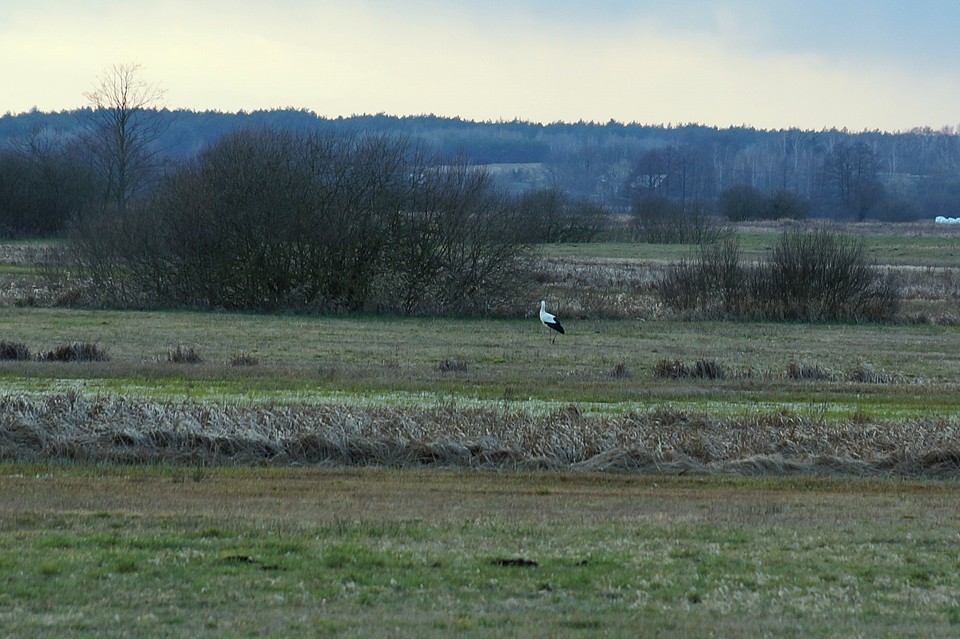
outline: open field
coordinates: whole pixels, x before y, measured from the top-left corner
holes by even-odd
[[[0,466],[0,622],[7,637],[231,636],[482,636],[953,637],[960,623],[957,529],[960,524],[960,493],[954,484],[870,480],[702,478],[624,475],[311,469]]]
[[[837,225],[833,227],[840,233],[863,240],[867,257],[882,265],[936,267],[957,267],[960,262],[960,229],[949,225],[937,225],[932,222],[910,224],[896,224],[866,223]],[[551,258],[576,258],[642,259],[656,261],[674,261],[690,256],[693,246],[680,244],[603,243],[549,244],[543,247],[544,255]],[[757,259],[767,254],[783,232],[802,223],[785,221],[742,223],[733,227],[734,234],[740,244],[741,253],[745,259]]]
[[[228,402],[328,402],[332,400],[414,398],[419,403],[454,398],[533,406],[546,401],[548,409],[573,402],[584,404],[587,412],[613,412],[662,407],[733,414],[783,410],[836,417],[856,414],[880,417],[952,415],[960,382],[960,332],[953,326],[911,325],[805,325],[766,323],[564,320],[568,332],[554,343],[535,317],[518,320],[397,319],[369,317],[335,318],[180,312],[142,312],[0,307],[0,334],[37,353],[71,341],[96,343],[111,359],[107,362],[71,363],[12,361],[0,363],[0,376],[7,391],[81,391],[153,398]],[[677,379],[657,377],[653,371],[660,360],[694,362],[701,359],[718,362],[728,373],[723,379]],[[202,361],[193,365],[169,363],[169,354],[182,345],[192,349]],[[827,377],[804,379],[789,376],[791,363],[819,368]],[[255,365],[230,364],[241,353],[253,358]]]
[[[614,245],[551,248],[530,298],[517,301],[524,318],[471,320],[78,310],[49,305],[55,297],[23,256],[44,248],[18,247],[0,269],[0,339],[24,344],[34,354],[75,342],[96,344],[110,359],[102,362],[0,361],[0,627],[4,636],[618,636],[953,637],[960,626],[958,528],[960,517],[960,284],[956,235],[938,229],[889,235],[873,229],[867,250],[909,278],[904,321],[888,325],[685,322],[668,319],[651,299],[651,273],[691,248]],[[559,312],[568,331],[553,344],[534,316],[541,295]],[[742,229],[745,248],[758,257],[776,238],[776,228]],[[662,374],[699,365],[720,375],[697,377]],[[198,363],[173,362],[176,352],[196,354]]]

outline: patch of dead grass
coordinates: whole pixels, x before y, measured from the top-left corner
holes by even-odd
[[[806,474],[960,478],[960,423],[956,417],[883,421],[859,412],[845,421],[777,414],[719,418],[703,414],[663,409],[609,416],[587,416],[576,403],[544,415],[469,406],[407,407],[326,405],[322,406],[283,405],[241,406],[156,402],[70,393],[43,397],[20,395],[0,397],[0,459],[33,462],[68,461],[124,463],[321,465],[405,467],[431,466],[472,468],[541,469],[642,473],[697,473],[755,475]]]

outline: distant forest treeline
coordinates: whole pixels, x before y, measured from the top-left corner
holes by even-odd
[[[162,134],[155,140],[157,157],[172,164],[195,156],[228,133],[245,128],[267,128],[286,131],[400,136],[437,157],[458,158],[487,167],[503,188],[518,193],[542,189],[556,189],[610,208],[639,214],[668,202],[673,212],[695,209],[735,219],[814,216],[842,219],[915,220],[960,214],[960,134],[953,130],[917,129],[905,132],[826,130],[760,130],[748,127],[717,128],[694,124],[666,126],[586,122],[541,124],[522,121],[479,122],[429,115],[399,117],[381,114],[325,119],[308,110],[283,109],[235,113],[161,110]],[[0,161],[7,162],[26,151],[42,157],[44,149],[66,153],[71,139],[80,139],[91,112],[89,108],[53,113],[33,112],[0,116]],[[0,198],[16,187],[3,179],[4,164],[0,164]],[[82,180],[71,172],[62,189],[80,189]]]

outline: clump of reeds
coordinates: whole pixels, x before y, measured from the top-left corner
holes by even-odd
[[[678,379],[690,378],[703,379],[724,379],[727,375],[725,367],[717,361],[700,358],[692,365],[688,365],[680,360],[661,359],[653,366],[654,377]]]
[[[248,353],[240,353],[233,355],[230,359],[230,365],[235,367],[256,366],[259,364],[258,358]]]
[[[871,365],[863,362],[859,362],[846,374],[846,380],[850,382],[878,384],[893,383],[900,381],[900,377],[896,375],[886,373],[878,370]]]
[[[816,364],[809,364],[792,361],[786,366],[786,376],[788,379],[801,380],[827,380],[832,381],[836,379],[835,375]]]
[[[0,360],[8,360],[23,361],[32,359],[31,352],[27,346],[19,342],[12,342],[4,340],[0,340]]]
[[[449,373],[466,372],[468,369],[468,365],[464,362],[454,359],[446,358],[437,365],[437,371],[443,373]]]
[[[59,346],[51,350],[38,354],[37,360],[47,362],[94,362],[109,361],[109,355],[95,343],[74,342],[74,343]]]
[[[175,349],[168,352],[167,357],[167,362],[178,364],[198,364],[204,361],[195,348],[182,345],[178,345]]]

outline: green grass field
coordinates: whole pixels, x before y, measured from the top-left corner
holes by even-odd
[[[949,323],[866,325],[687,322],[662,319],[583,319],[561,315],[568,332],[554,343],[535,317],[534,292],[527,318],[471,320],[81,310],[0,305],[0,339],[23,343],[35,354],[71,342],[94,342],[111,357],[107,362],[66,363],[27,361],[0,362],[1,399],[30,398],[0,418],[0,635],[13,637],[234,636],[502,636],[953,637],[960,633],[960,564],[956,548],[960,497],[955,473],[935,480],[886,476],[689,474],[448,468],[350,468],[333,465],[208,465],[203,457],[142,465],[14,459],[25,433],[56,428],[43,420],[62,413],[82,421],[119,407],[97,398],[123,397],[144,423],[120,423],[118,433],[150,428],[149,412],[186,405],[176,416],[267,407],[260,421],[282,414],[275,407],[339,407],[392,411],[398,438],[421,428],[415,410],[433,411],[437,424],[484,415],[574,415],[562,425],[602,440],[604,419],[630,430],[625,415],[639,416],[684,413],[695,417],[661,436],[696,436],[734,423],[810,424],[852,451],[855,437],[883,443],[887,430],[909,434],[914,423],[936,424],[947,468],[956,466],[960,387],[960,329]],[[957,238],[939,233],[869,233],[867,249],[891,265],[955,267]],[[685,256],[690,247],[580,245],[549,248],[553,260],[668,260]],[[653,373],[663,361],[716,361],[728,374],[722,379],[674,379]],[[916,293],[912,301],[948,316],[958,309],[954,292]],[[744,249],[759,256],[776,239],[775,229],[744,230]],[[18,281],[29,267],[11,260],[0,280],[21,297]],[[43,412],[45,397],[59,404],[90,399],[84,411]],[[177,347],[193,349],[203,361],[189,365],[168,361]],[[820,379],[790,376],[791,366],[820,370]]]
[[[224,636],[526,636],[956,637],[960,616],[956,531],[960,520],[960,495],[951,484],[869,480],[701,478],[622,475],[311,469],[194,469],[178,467],[56,467],[7,465],[0,476],[0,617],[6,637]]]
[[[839,232],[851,238],[863,241],[865,252],[869,259],[879,264],[900,266],[904,265],[942,267],[954,267],[960,264],[960,231],[951,227],[930,224],[900,225],[870,224],[844,224],[836,227]],[[543,255],[553,258],[573,258],[636,259],[658,261],[674,261],[690,257],[696,253],[696,246],[681,244],[652,244],[621,242],[617,243],[585,243],[548,245],[543,247]],[[791,224],[771,223],[749,224],[734,228],[734,237],[738,240],[742,258],[755,260],[768,254],[786,228],[792,228]]]

